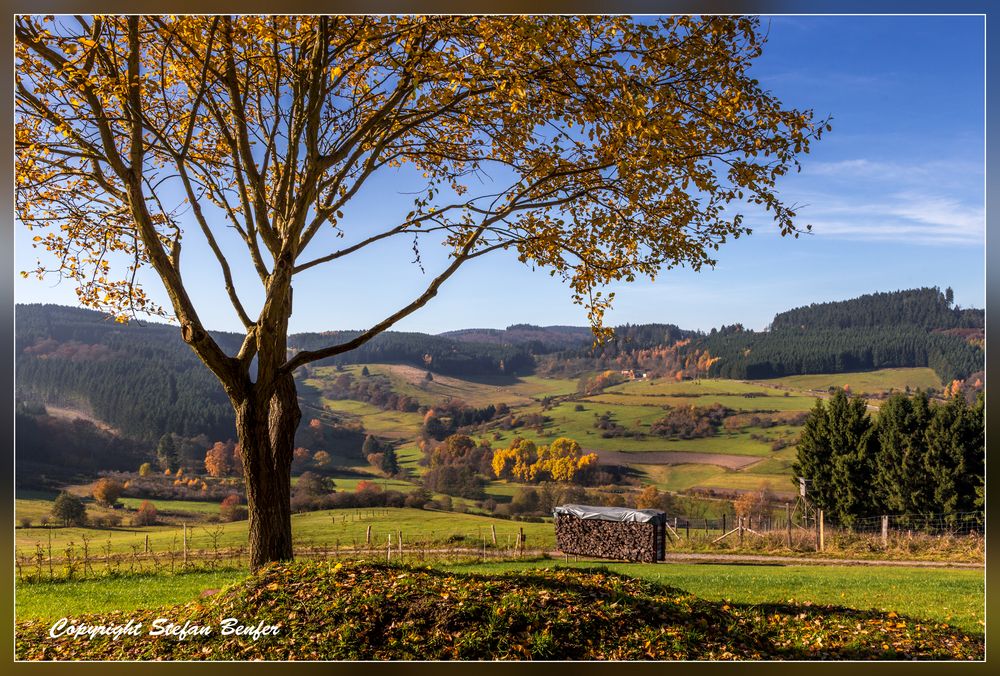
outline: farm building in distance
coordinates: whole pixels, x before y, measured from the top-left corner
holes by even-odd
[[[623,559],[633,561],[654,562],[665,559],[666,514],[658,510],[639,510],[617,507],[605,507],[568,504],[553,508],[558,549],[565,553],[613,559]]]

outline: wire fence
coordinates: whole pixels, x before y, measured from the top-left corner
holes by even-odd
[[[857,533],[880,533],[884,530],[891,532],[930,535],[985,535],[985,512],[960,512],[947,514],[918,514],[884,515],[857,517],[849,525],[837,524],[827,521],[824,527]],[[742,517],[744,528],[766,532],[786,530],[790,521],[793,530],[813,530],[816,526],[816,513],[807,514],[788,514],[749,515]],[[727,532],[738,526],[741,517],[735,514],[725,514],[716,518],[681,516],[668,517],[668,523],[676,530],[695,535]]]
[[[213,528],[204,527],[196,530],[185,526],[169,539],[150,539],[149,534],[136,534],[136,539],[125,542],[108,538],[104,543],[84,534],[80,541],[53,539],[51,534],[59,529],[45,528],[46,538],[39,539],[29,547],[18,547],[15,551],[16,576],[19,582],[30,582],[81,579],[126,575],[243,569],[250,565],[249,551],[245,545],[235,546],[226,542],[224,529],[217,525]],[[551,549],[547,541],[531,541],[522,527],[464,529],[430,530],[415,533],[392,527],[390,522],[377,520],[383,510],[358,510],[351,518],[372,523],[360,533],[342,534],[332,529],[328,537],[297,537],[292,550],[296,559],[325,560],[357,559],[408,563],[519,560],[547,555]]]
[[[978,563],[984,559],[985,513],[879,515],[856,518],[849,528],[826,522],[821,511],[795,513],[786,507],[785,513],[739,516],[724,514],[717,518],[677,516],[667,518],[667,551],[707,551],[734,550],[748,553],[827,552],[848,557],[894,559],[898,560],[927,558]],[[52,529],[46,529],[49,538],[15,550],[16,575],[19,582],[92,578],[106,576],[248,568],[249,550],[224,541],[222,527],[202,528],[195,547],[194,529],[185,528],[168,541],[151,542],[148,534],[126,543],[109,539],[104,544],[84,535],[81,542],[52,542]],[[371,522],[361,534],[329,532],[323,536],[295,539],[295,558],[319,560],[347,558],[415,563],[450,561],[508,561],[550,555],[556,547],[546,536],[529,543],[523,528],[481,527],[474,531],[454,530],[407,533],[380,519],[381,509],[341,517],[344,526],[348,517]]]
[[[965,535],[976,534],[981,536],[985,534],[985,512],[961,512],[950,514],[914,514],[892,515],[862,517],[854,520],[850,527],[854,532],[865,533],[881,532],[885,528],[891,531],[905,531],[931,535]]]
[[[868,516],[855,519],[848,525],[827,522],[821,510],[805,510],[794,512],[787,506],[784,514],[774,513],[741,516],[726,514],[714,519],[679,516],[668,518],[669,550],[702,552],[732,550],[754,553],[780,554],[784,552],[824,552],[845,558],[877,558],[885,560],[901,560],[928,559],[966,563],[978,563],[985,560],[985,512],[967,512],[944,514],[917,514]]]

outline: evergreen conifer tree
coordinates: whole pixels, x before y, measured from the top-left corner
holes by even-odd
[[[168,433],[162,436],[159,441],[156,450],[158,463],[161,470],[165,470],[176,471],[179,463],[179,459],[177,449],[172,434]]]
[[[844,390],[838,390],[830,400],[827,412],[827,426],[831,456],[830,479],[833,498],[829,513],[833,520],[850,527],[856,517],[877,512],[877,505],[871,483],[873,473],[874,445],[875,441],[871,419],[868,415],[866,402],[860,397],[849,398]]]
[[[949,514],[974,510],[979,499],[976,491],[982,483],[984,462],[983,451],[984,434],[981,414],[977,415],[976,408],[970,407],[963,397],[959,395],[953,397],[946,404],[936,407],[926,429],[926,442],[925,469],[932,489],[929,496],[928,506],[932,512]]]
[[[818,508],[826,510],[834,506],[834,499],[830,469],[832,452],[829,442],[827,414],[826,407],[821,399],[818,399],[804,425],[797,448],[797,461],[792,465],[796,476],[804,478],[807,482],[807,496],[811,503]]]
[[[385,444],[383,451],[382,469],[388,476],[394,476],[399,473],[400,470],[395,449],[391,444]]]
[[[932,488],[932,480],[927,474],[925,457],[927,453],[926,433],[932,413],[928,396],[925,392],[919,392],[912,397],[899,394],[892,396],[881,406],[876,427],[879,449],[876,462],[875,481],[876,490],[885,508],[898,514],[926,512]]]

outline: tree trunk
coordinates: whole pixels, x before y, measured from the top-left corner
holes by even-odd
[[[249,554],[251,571],[255,571],[269,562],[291,560],[293,556],[290,510],[290,475],[295,433],[301,417],[294,381],[291,375],[280,377],[272,387],[266,388],[259,384],[250,386],[248,397],[235,403],[237,432],[240,443],[247,497],[249,522]]]

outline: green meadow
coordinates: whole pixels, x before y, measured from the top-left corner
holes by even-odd
[[[779,566],[659,563],[655,564],[611,563],[595,561],[555,561],[543,559],[531,561],[440,563],[433,566],[453,572],[497,573],[536,569],[603,567],[618,573],[671,585],[709,600],[758,606],[793,603],[828,604],[862,610],[872,609],[907,617],[947,624],[973,634],[984,633],[984,574],[979,571],[872,566],[802,565]],[[84,580],[18,584],[16,592],[16,613],[18,620],[36,618],[48,621],[88,613],[135,610],[196,600],[203,591],[223,588],[247,577],[243,569],[171,574],[148,574]]]

